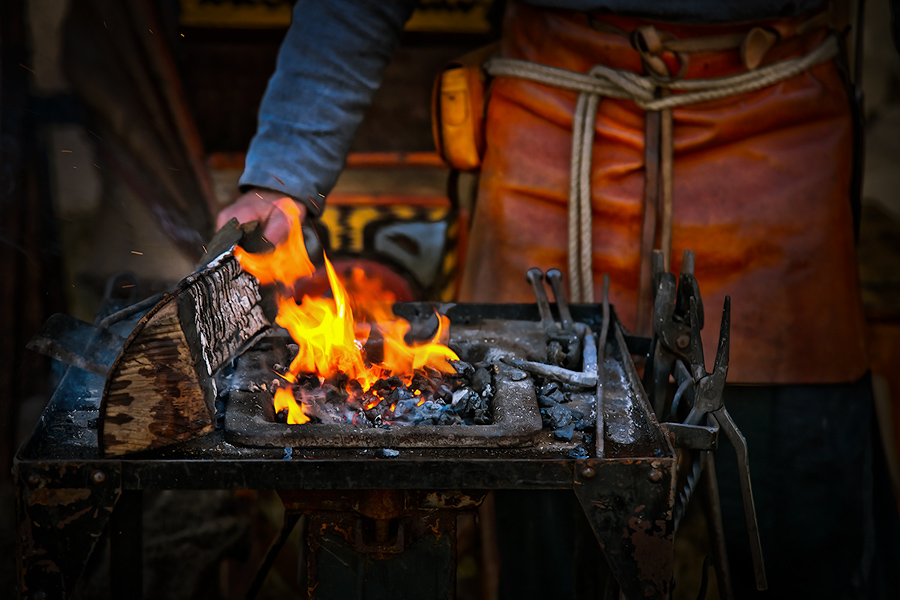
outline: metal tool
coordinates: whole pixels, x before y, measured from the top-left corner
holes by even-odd
[[[660,420],[666,414],[673,423],[663,423],[675,436],[679,453],[687,460],[681,461],[687,471],[680,485],[675,510],[675,519],[677,524],[703,473],[712,463],[709,452],[715,448],[719,429],[723,430],[735,449],[757,587],[761,590],[767,589],[767,584],[750,478],[747,445],[745,440],[725,407],[723,395],[729,359],[730,319],[730,298],[726,297],[720,329],[717,352],[712,372],[706,372],[701,333],[704,323],[704,311],[698,283],[694,275],[694,253],[688,250],[683,255],[681,271],[677,279],[673,274],[663,272],[660,257],[654,256],[653,280],[655,288],[653,326],[654,335],[645,375],[644,385],[656,413]],[[717,564],[720,580],[729,580],[720,520],[714,517],[719,514],[718,494],[710,494],[710,485],[704,487],[715,523],[710,523],[715,529]],[[670,375],[674,377],[677,388],[671,407],[667,407]],[[686,404],[691,407],[683,420],[678,418]],[[722,597],[734,597],[730,589]],[[715,475],[707,472],[707,480]]]
[[[556,268],[548,271],[548,279],[554,292],[554,296],[560,315],[562,324],[557,324],[553,317],[549,302],[543,282],[544,274],[539,268],[532,268],[526,274],[526,279],[532,285],[543,327],[548,338],[548,345],[547,362],[551,364],[574,368],[579,361],[581,350],[580,340],[575,330],[561,281],[561,273]]]
[[[597,385],[599,380],[596,371],[592,373],[574,371],[552,365],[530,361],[518,360],[506,357],[501,357],[501,361],[509,365],[536,375],[559,382],[582,388],[593,388]]]
[[[690,368],[695,384],[694,404],[684,421],[684,425],[699,425],[709,417],[723,430],[734,448],[737,459],[739,476],[757,587],[760,591],[767,589],[767,582],[752,490],[746,441],[725,406],[723,396],[729,360],[730,310],[730,297],[726,296],[723,311],[717,350],[712,373],[707,373],[703,364],[703,351],[698,322],[698,304],[694,298],[690,298],[691,314],[691,342],[690,346],[691,362]]]

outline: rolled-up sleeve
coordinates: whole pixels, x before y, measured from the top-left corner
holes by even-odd
[[[341,170],[356,131],[381,81],[382,73],[398,41],[404,24],[411,14],[416,0],[373,1],[333,0],[298,0],[293,10],[292,22],[279,52],[276,71],[270,80],[259,111],[257,132],[249,147],[244,172],[239,182],[242,189],[253,186],[281,191],[305,203],[315,215],[323,208],[322,197],[330,192]]]

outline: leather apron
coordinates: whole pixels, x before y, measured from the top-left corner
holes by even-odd
[[[708,316],[703,338],[707,364],[712,365],[724,296],[732,296],[730,383],[780,384],[845,382],[857,379],[867,370],[850,201],[853,142],[852,120],[847,91],[833,60],[766,88],[674,109],[674,186],[671,270],[677,274],[684,249],[696,252],[696,274]],[[567,263],[567,208],[575,92],[510,77],[492,79],[486,115],[484,157],[460,299],[479,302],[534,302],[523,274],[532,267],[564,269]],[[631,101],[602,98],[597,113],[591,170],[595,298],[599,298],[602,273],[611,275],[611,299],[625,328],[634,329],[639,282],[645,174],[645,113]],[[499,54],[584,73],[597,64],[642,73],[642,60],[626,36],[606,32],[609,28],[629,32],[649,23],[664,35],[687,39],[747,32],[750,25],[685,25],[614,16],[542,9],[509,3]],[[738,49],[691,53],[683,79],[714,78],[746,72]],[[822,27],[782,38],[763,58],[761,65],[811,52],[829,33]],[[793,32],[805,17],[797,17],[751,25]],[[681,68],[675,56],[661,55],[673,73]]]

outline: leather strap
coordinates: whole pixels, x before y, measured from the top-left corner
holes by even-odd
[[[657,208],[659,201],[660,111],[647,111],[645,115],[645,170],[644,193],[644,211],[641,236],[639,286],[637,310],[636,334],[649,337],[653,279],[652,274],[652,254],[655,246],[657,226]]]

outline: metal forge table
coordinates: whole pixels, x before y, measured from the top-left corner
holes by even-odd
[[[141,597],[141,495],[144,490],[255,489],[295,492],[322,490],[402,490],[407,497],[438,491],[441,498],[496,489],[570,489],[576,494],[625,598],[667,598],[672,590],[674,533],[676,525],[676,456],[671,437],[658,423],[639,380],[622,331],[613,314],[605,343],[605,360],[600,366],[601,382],[608,382],[600,413],[607,448],[602,456],[574,459],[550,440],[522,448],[404,448],[396,458],[377,458],[371,450],[314,448],[294,449],[293,458],[286,461],[284,449],[240,447],[229,442],[223,429],[175,446],[114,459],[104,458],[97,449],[97,418],[104,377],[73,367],[68,368],[32,435],[21,448],[15,462],[18,521],[18,569],[20,598],[68,598],[105,531],[109,533],[113,597]],[[538,321],[537,305],[457,305],[464,315]],[[602,317],[600,306],[572,306],[572,318],[600,332]],[[649,340],[645,340],[641,351],[646,354]]]

